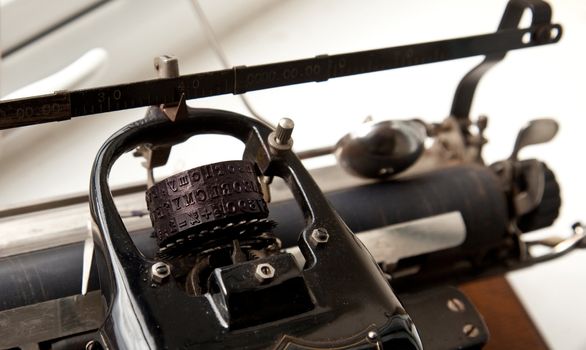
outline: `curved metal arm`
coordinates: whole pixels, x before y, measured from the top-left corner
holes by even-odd
[[[460,82],[456,90],[452,104],[451,111],[451,116],[457,118],[464,133],[468,134],[467,128],[469,123],[469,115],[475,91],[478,84],[483,75],[496,64],[500,62],[506,55],[507,51],[487,55],[483,61],[466,74]],[[522,16],[526,9],[532,11],[532,18],[531,27],[547,25],[551,24],[551,7],[545,2],[541,0],[510,0],[508,3],[498,28],[499,30],[508,29],[513,29],[518,27]],[[545,31],[537,31],[532,34],[530,40],[539,42],[547,38],[549,40],[551,34],[549,30]],[[558,31],[557,36],[561,35],[561,28],[557,28]]]

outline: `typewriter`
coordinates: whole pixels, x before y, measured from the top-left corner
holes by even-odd
[[[5,237],[0,266],[0,349],[479,349],[490,343],[490,328],[472,300],[457,285],[527,267],[559,257],[585,245],[583,226],[578,222],[568,228],[568,235],[536,238],[531,233],[551,226],[559,215],[562,197],[555,170],[538,158],[523,158],[520,150],[552,141],[560,125],[553,118],[536,118],[520,129],[508,157],[488,164],[483,156],[489,119],[485,116],[471,117],[471,106],[479,80],[510,51],[555,44],[562,38],[562,26],[552,21],[551,5],[541,0],[509,0],[496,31],[480,35],[307,58],[181,75],[180,60],[168,54],[154,58],[156,79],[0,101],[0,128],[6,130],[82,117],[105,118],[103,114],[147,106],[143,117],[121,128],[104,141],[93,162],[87,194],[0,210],[0,234]],[[189,107],[188,101],[226,94],[241,95],[248,92],[328,80],[475,56],[485,58],[462,78],[456,89],[448,117],[432,122],[418,118],[374,120],[368,118],[331,145],[297,151],[295,140],[305,138],[295,126],[295,118],[281,117],[274,125],[250,108],[248,115],[216,108]],[[240,156],[173,170],[171,174],[155,177],[155,170],[167,164],[172,150],[189,140],[211,134],[229,136],[243,144]],[[108,179],[118,160],[129,153],[142,161],[145,181],[131,186],[112,186]],[[192,148],[188,154],[196,160],[221,151],[223,143],[207,148]],[[336,163],[307,170],[306,164],[322,156],[336,158]],[[527,26],[520,25],[525,12],[532,14]]]

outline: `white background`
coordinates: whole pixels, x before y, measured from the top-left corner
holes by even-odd
[[[348,1],[206,0],[201,3],[217,33],[232,65],[250,65],[330,54],[487,33],[496,29],[506,1]],[[586,219],[582,201],[586,196],[583,137],[586,100],[584,57],[586,37],[586,3],[582,0],[550,0],[554,10],[554,21],[563,24],[564,34],[560,44],[513,52],[485,76],[478,88],[471,115],[486,114],[490,119],[485,159],[489,162],[508,157],[519,128],[532,118],[553,117],[560,122],[560,133],[550,144],[533,147],[522,153],[521,157],[539,157],[555,170],[562,187],[564,204],[560,218],[548,233],[567,233],[574,220]],[[182,74],[223,68],[206,43],[197,18],[188,0],[111,1],[93,12],[4,59],[0,64],[0,97],[62,69],[91,49],[104,48],[106,55],[96,72],[70,89],[126,82],[155,77],[152,61],[158,54],[174,54],[179,57]],[[332,144],[370,115],[375,119],[419,117],[428,121],[439,121],[448,115],[455,87],[463,75],[482,59],[478,57],[448,62],[288,87],[247,94],[258,113],[275,122],[284,115],[296,120],[295,147],[300,150]],[[143,110],[138,109],[38,127],[30,127],[0,136],[0,206],[86,190],[93,158],[104,139],[123,125],[142,116]],[[579,251],[553,262],[509,274],[509,279],[550,346],[555,349],[586,349],[586,304],[582,301],[586,288],[586,253]],[[238,156],[237,143],[201,138],[189,142],[173,153],[169,165],[157,175],[169,174],[190,166]],[[0,23],[21,23],[24,29],[50,15],[45,9],[51,2],[36,0],[2,0]],[[112,184],[144,180],[144,173],[139,160],[128,156],[121,160],[112,175]],[[237,96],[223,96],[188,102],[190,105],[226,109],[248,114]],[[0,31],[0,44],[5,46],[20,32],[13,27]],[[19,1],[26,11],[13,10]],[[218,147],[211,153],[210,142]]]

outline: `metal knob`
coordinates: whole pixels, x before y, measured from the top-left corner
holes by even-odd
[[[284,145],[288,144],[292,134],[294,126],[293,120],[286,118],[282,118],[279,122],[276,129],[275,134],[275,141],[279,144]]]
[[[277,126],[276,130],[269,135],[268,140],[269,144],[273,150],[277,151],[290,150],[293,144],[293,140],[291,137],[294,127],[294,123],[292,119],[286,118],[282,118],[279,122]]]

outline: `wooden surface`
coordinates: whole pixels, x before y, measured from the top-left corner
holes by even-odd
[[[458,286],[469,298],[483,316],[490,333],[489,341],[484,350],[498,350],[504,349],[511,350],[521,350],[529,349],[536,350],[549,349],[509,284],[503,276],[496,276],[469,282]]]

